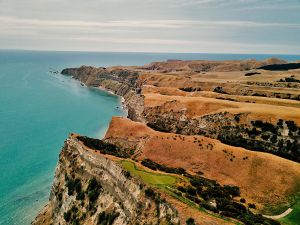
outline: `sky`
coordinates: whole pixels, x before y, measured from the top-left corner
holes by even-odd
[[[126,52],[184,52],[207,53],[251,53],[274,54],[300,54],[300,0],[0,0],[0,49],[56,50],[67,51],[103,51]]]

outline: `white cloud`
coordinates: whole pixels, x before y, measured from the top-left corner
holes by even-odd
[[[286,52],[292,49],[296,52],[299,43],[297,39],[300,34],[300,16],[295,9],[300,2],[296,0],[181,0],[79,0],[28,0],[24,1],[14,0],[0,0],[0,47],[41,48],[46,46],[52,49],[65,49],[67,45],[69,50],[76,48],[80,45],[81,50],[92,49],[91,42],[97,50],[121,50],[144,51],[159,46],[160,51],[210,51],[205,46],[210,47],[215,52],[237,52],[245,50],[261,51],[275,49],[282,48],[281,52]],[[277,9],[276,13],[271,10],[251,10],[255,9],[272,9]]]
[[[29,19],[25,19],[10,17],[0,17],[0,23],[3,27],[6,26],[13,26],[22,28],[23,26],[34,28],[56,28],[60,27],[67,28],[92,28],[90,29],[99,28],[133,28],[131,29],[142,28],[151,29],[180,28],[192,26],[217,26],[240,27],[271,27],[294,28],[300,28],[300,23],[276,23],[268,22],[246,21],[219,21],[197,20],[118,20],[98,22],[94,21],[68,20],[47,20]]]
[[[289,5],[286,0],[234,0],[177,0],[177,4],[176,5],[177,7],[192,6],[197,6],[205,8],[209,8],[228,7],[240,7],[244,8],[246,5],[246,7],[250,7],[252,8],[253,6],[266,8],[275,6],[278,7]],[[295,0],[289,0],[291,4],[292,3],[299,4],[299,1]]]

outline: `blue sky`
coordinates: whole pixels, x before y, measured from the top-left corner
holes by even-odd
[[[300,54],[300,0],[294,0],[83,0],[0,0],[0,48],[5,49],[61,50],[94,51],[183,52],[236,53],[263,53]]]

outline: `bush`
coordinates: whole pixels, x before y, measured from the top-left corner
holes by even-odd
[[[219,211],[216,207],[212,206],[212,205],[205,202],[202,202],[201,201],[200,206],[206,209],[215,213],[218,213]]]
[[[222,89],[224,88],[219,86],[217,87],[212,91],[214,92],[224,94],[229,94],[227,93]]]
[[[186,221],[186,224],[189,225],[195,225],[195,220],[193,218],[189,217]]]
[[[68,211],[64,213],[64,220],[68,223],[66,224],[79,225],[79,219],[77,217],[78,208],[76,206],[72,206],[72,208],[68,210]]]
[[[291,82],[300,83],[300,80],[297,79],[292,77],[287,77],[283,79],[278,80],[280,81],[278,82]]]
[[[97,199],[99,195],[102,190],[102,186],[99,184],[95,178],[93,178],[89,180],[89,183],[87,189],[88,197],[90,202],[94,202],[96,199],[97,201]]]
[[[76,198],[76,200],[83,200],[85,197],[85,193],[81,191],[82,192],[78,192]]]
[[[269,131],[273,133],[273,134],[277,134],[278,128],[279,127],[276,127],[272,124],[268,122],[265,122],[258,120],[254,121],[252,121],[252,125],[256,127],[260,128],[264,131]]]
[[[117,156],[115,157],[128,158],[135,153],[132,151],[132,149],[119,148],[116,146],[112,144],[104,142],[104,141],[97,139],[90,138],[85,136],[80,136],[76,138],[80,141],[86,146],[94,150],[98,150],[99,151],[103,154],[107,154]]]
[[[185,193],[186,189],[182,186],[178,186],[177,189],[182,192]]]
[[[256,208],[255,204],[251,203],[249,203],[248,206],[249,208],[256,209]]]
[[[246,76],[251,76],[261,74],[260,72],[249,72],[244,75]]]
[[[262,134],[261,138],[266,141],[270,138],[270,135],[268,134]]]
[[[64,213],[64,218],[66,222],[69,222],[71,218],[71,211],[70,210]]]
[[[226,184],[223,188],[225,192],[233,197],[241,196],[240,195],[240,191],[239,187],[235,186],[227,185]]]
[[[296,132],[298,129],[298,128],[294,121],[286,121],[286,123],[290,131],[291,130],[292,132]]]
[[[240,201],[242,203],[246,203],[246,200],[243,198],[241,198]]]
[[[178,168],[168,167],[164,165],[162,165],[152,161],[153,160],[147,159],[143,159],[145,160],[142,160],[141,164],[153,170],[158,170],[163,171],[168,173],[181,174],[179,175],[183,174],[187,174],[186,173],[185,169],[181,168]]]
[[[77,178],[74,180],[70,178],[68,178],[66,182],[66,186],[68,189],[68,195],[73,195],[74,193],[74,191],[78,192],[76,193],[81,192],[81,182],[79,178]]]
[[[195,196],[196,194],[196,189],[191,186],[187,186],[189,187],[186,187],[186,193],[190,194],[188,195]]]
[[[101,212],[98,216],[98,218],[97,225],[109,225],[113,224],[114,220],[119,216],[119,213],[109,213]]]
[[[197,87],[199,88],[193,87],[186,87],[182,88],[178,88],[181,90],[185,92],[190,92],[201,91],[201,88]]]
[[[150,198],[155,199],[156,195],[156,194],[153,190],[152,188],[148,188],[145,190],[145,194],[148,198],[149,196]]]
[[[97,191],[93,190],[88,192],[88,197],[91,202],[93,202],[97,199],[99,195]]]
[[[127,179],[131,177],[130,172],[128,171],[123,171],[124,175]]]

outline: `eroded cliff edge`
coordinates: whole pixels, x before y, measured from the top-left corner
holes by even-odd
[[[32,224],[104,224],[135,224],[166,224],[170,223],[175,224],[179,223],[178,211],[158,195],[154,197],[147,195],[147,186],[139,180],[133,177],[118,163],[113,160],[108,158],[101,154],[97,154],[79,142],[75,135],[71,135],[66,141],[59,158],[59,162],[55,172],[55,177],[51,191],[49,202],[45,209],[36,219]]]
[[[143,121],[142,113],[143,111],[143,102],[144,100],[142,95],[140,95],[141,86],[138,82],[139,72],[124,69],[116,68],[110,69],[99,67],[101,68],[97,68],[86,66],[82,66],[84,67],[76,68],[64,69],[61,73],[64,75],[72,76],[74,78],[87,85],[87,86],[104,88],[106,90],[123,97],[125,101],[124,104],[128,112],[128,118],[138,121]]]

